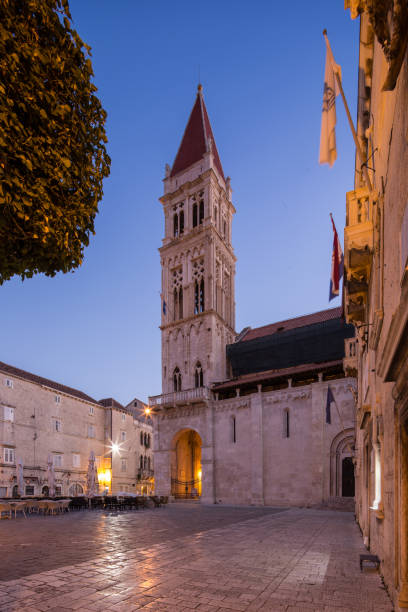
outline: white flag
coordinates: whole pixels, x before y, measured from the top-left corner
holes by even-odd
[[[340,67],[333,62],[330,51],[326,49],[326,60],[324,82],[321,130],[319,164],[327,163],[332,166],[337,157],[335,129],[336,123],[336,116],[335,99],[339,92],[338,86],[335,75],[335,70],[340,76]]]

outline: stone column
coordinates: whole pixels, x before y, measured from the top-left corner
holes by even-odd
[[[264,505],[263,466],[263,404],[262,385],[258,385],[258,393],[251,395],[251,434],[252,450],[251,483],[252,505]]]
[[[214,493],[214,474],[213,451],[213,446],[203,446],[201,450],[202,479],[202,483],[201,502],[204,504],[212,504],[215,502]]]
[[[155,495],[171,496],[171,491],[170,454],[170,450],[156,450],[154,453],[154,468],[155,490]]]

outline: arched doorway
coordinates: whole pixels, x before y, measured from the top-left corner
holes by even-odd
[[[330,497],[354,497],[355,493],[355,485],[354,466],[352,456],[354,448],[354,431],[351,427],[336,435],[331,443],[330,456]]]
[[[171,493],[177,498],[194,499],[201,496],[201,482],[202,478],[201,465],[201,449],[202,443],[201,438],[197,432],[191,429],[187,429],[180,432],[174,437],[172,446],[171,469]]]
[[[349,456],[342,459],[342,497],[354,497],[355,493],[355,486],[354,467],[352,457]]]

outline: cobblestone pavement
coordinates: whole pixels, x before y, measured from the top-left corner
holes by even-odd
[[[78,512],[52,517],[32,517],[0,522],[0,611],[24,612],[111,611],[131,612],[137,610],[184,612],[278,611],[295,612],[359,612],[392,611],[392,606],[377,573],[359,571],[359,554],[365,551],[352,513],[305,509],[239,508],[182,504],[170,504],[167,508],[117,514],[98,512]]]

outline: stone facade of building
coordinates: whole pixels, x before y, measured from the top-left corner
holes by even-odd
[[[156,489],[158,494],[199,497],[206,503],[312,505],[353,500],[354,472],[351,458],[354,441],[354,378],[344,376],[345,343],[347,351],[347,368],[354,372],[356,345],[350,327],[343,324],[339,308],[253,330],[245,330],[238,337],[234,331],[235,311],[234,293],[235,259],[232,247],[232,219],[235,209],[231,201],[230,179],[224,177],[200,86],[173,168],[167,166],[162,202],[165,219],[165,236],[160,251],[162,270],[162,394],[149,398],[154,420]],[[331,406],[330,424],[325,421],[329,385],[336,401]]]
[[[122,491],[151,493],[153,464],[152,453],[152,425],[143,417],[144,404],[135,398],[126,408],[112,399],[97,401],[81,392],[0,362],[0,497],[11,497],[17,491],[17,476],[16,463],[23,463],[24,495],[48,495],[47,463],[50,455],[54,464],[56,495],[73,495],[85,493],[89,457],[92,450],[95,454],[100,482],[100,492],[106,491],[114,493]]]
[[[357,131],[364,158],[367,162],[370,185],[362,177],[360,162],[357,157],[354,190],[347,194],[347,218],[345,232],[345,263],[347,274],[345,293],[345,308],[347,320],[355,324],[359,338],[358,383],[358,399],[356,429],[356,513],[367,547],[379,557],[381,572],[397,609],[408,609],[408,267],[408,112],[408,62],[407,58],[408,10],[406,3],[386,3],[349,0],[345,3],[351,10],[353,18],[360,15],[360,40]]]

